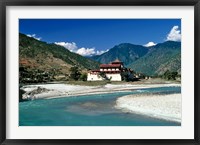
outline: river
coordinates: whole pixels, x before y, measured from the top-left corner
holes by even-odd
[[[103,94],[90,95],[59,98],[49,99],[44,99],[22,102],[19,103],[19,126],[180,126],[180,123],[174,122],[137,114],[128,113],[114,107],[116,99],[119,97],[131,94],[145,93],[168,94],[177,93],[181,93],[181,87],[161,87],[157,88],[150,88],[146,89],[134,90],[126,92],[122,92]]]

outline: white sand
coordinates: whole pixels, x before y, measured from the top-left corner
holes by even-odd
[[[28,99],[32,100],[32,99],[51,98],[66,97],[73,96],[77,96],[89,94],[96,94],[114,92],[119,92],[128,91],[145,88],[165,87],[170,86],[180,86],[180,84],[147,84],[143,85],[139,84],[135,85],[129,84],[119,84],[115,85],[111,84],[108,84],[104,86],[82,86],[78,85],[62,84],[43,84],[39,85],[27,85],[20,88],[26,92],[23,96],[23,99]],[[30,95],[31,92],[35,90],[37,90],[38,87],[47,89],[49,91],[45,91],[37,94]]]
[[[116,106],[115,107],[122,110],[127,112],[140,114],[158,118],[172,121],[181,122],[181,94],[160,95],[155,95],[151,94],[149,95],[145,94],[147,95],[130,95],[118,98],[116,102]]]

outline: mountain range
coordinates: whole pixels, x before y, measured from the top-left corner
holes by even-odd
[[[109,63],[117,59],[121,60],[125,66],[130,68],[137,72],[143,73],[143,74],[151,76],[160,75],[164,74],[167,70],[171,71],[175,71],[181,74],[181,42],[167,41],[163,43],[160,43],[154,46],[150,47],[145,47],[141,45],[136,45],[129,43],[123,43],[116,45],[108,51],[100,55],[89,57],[91,58],[81,56],[81,55],[71,52],[64,47],[55,44],[51,44],[34,39],[23,34],[19,33],[19,63],[23,66],[32,70],[36,69],[47,72],[53,72],[59,74],[69,74],[69,71],[72,66],[78,66],[78,68],[84,71],[88,69],[98,69],[100,63]]]
[[[171,71],[175,71],[179,73],[180,75],[181,71],[181,42],[169,41],[165,41],[167,42],[157,44],[157,45],[150,47],[145,47],[141,45],[136,45],[128,43],[123,43],[115,46],[105,53],[100,55],[91,57],[93,59],[101,63],[109,63],[114,60],[118,59],[125,63],[123,64],[127,67],[131,68],[137,72],[152,76],[165,74],[163,73],[168,70]]]

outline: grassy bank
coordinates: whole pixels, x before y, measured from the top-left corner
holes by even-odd
[[[102,81],[68,81],[64,83],[69,84],[75,85],[88,86],[102,86],[108,84],[113,84],[118,83],[116,82]],[[121,83],[123,82],[118,82],[120,84]]]

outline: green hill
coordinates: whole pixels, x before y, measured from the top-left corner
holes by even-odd
[[[63,74],[64,75],[69,74],[69,70],[72,66],[76,66],[83,71],[86,71],[86,69],[94,69],[98,68],[99,64],[99,63],[94,61],[94,60],[89,59],[75,53],[70,52],[70,51],[63,47],[55,44],[49,44],[45,42],[39,41],[33,38],[27,36],[23,34],[19,33],[19,61],[20,67],[26,68],[28,71],[32,71],[51,73],[56,73],[54,74],[59,75]]]
[[[128,65],[128,67],[130,67],[134,69],[135,71],[145,73],[143,74],[150,75],[162,75],[165,71],[169,70],[170,71],[177,71],[180,75],[181,71],[181,43],[179,42],[168,41],[163,43],[158,44],[155,46],[150,48],[149,52],[141,58],[131,64]]]

